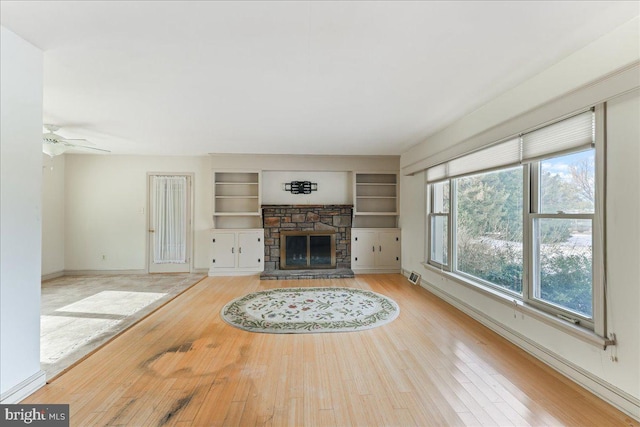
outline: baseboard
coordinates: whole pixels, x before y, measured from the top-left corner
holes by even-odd
[[[403,272],[399,269],[389,269],[363,268],[359,269],[355,268],[351,268],[355,274],[394,274],[401,273]]]
[[[238,270],[220,271],[216,271],[208,270],[208,276],[211,277],[237,276],[245,276],[258,275],[263,271],[246,271]]]
[[[465,302],[422,280],[419,284],[425,289],[476,320],[485,326],[514,344],[563,375],[636,420],[640,420],[640,400],[626,392],[604,381],[585,370],[505,325],[498,322]],[[408,276],[407,272],[403,270],[403,275]]]
[[[58,272],[52,273],[42,276],[41,280],[43,281],[65,276],[97,275],[125,275],[148,274],[148,271],[144,270],[65,270]],[[191,270],[191,274],[206,274],[210,271],[206,268],[199,268]]]
[[[41,281],[51,280],[57,278],[62,277],[66,274],[65,273],[64,271],[60,271],[56,272],[47,274],[41,276]]]
[[[16,404],[24,399],[42,387],[46,384],[46,375],[44,371],[40,370],[35,374],[13,387],[1,395],[0,396],[0,403],[5,404]]]
[[[138,270],[65,270],[64,273],[65,276],[70,276],[93,275],[129,275],[144,274],[148,274],[147,270],[142,269]]]

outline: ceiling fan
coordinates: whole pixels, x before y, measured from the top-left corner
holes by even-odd
[[[50,124],[44,124],[43,127],[48,131],[43,134],[43,153],[47,154],[52,157],[62,154],[70,149],[80,148],[85,149],[94,150],[102,152],[109,152],[111,151],[80,144],[83,140],[85,143],[89,142],[85,139],[71,139],[63,137],[55,133],[61,128],[59,126]]]

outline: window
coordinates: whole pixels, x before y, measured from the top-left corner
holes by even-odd
[[[602,243],[597,230],[602,229],[598,209],[602,188],[598,166],[602,155],[602,142],[596,141],[596,120],[601,121],[601,109],[585,112],[427,169],[428,207],[428,263],[469,284],[490,288],[546,312],[595,330],[602,335],[604,330],[604,301],[600,270]]]
[[[449,181],[433,184],[431,187],[430,226],[431,231],[430,248],[430,259],[435,265],[443,267],[448,266],[449,260],[448,250],[449,246],[449,208],[450,204],[449,199]]]
[[[522,290],[522,281],[523,261],[522,234],[523,167],[517,167],[503,170],[463,177],[454,180],[456,188],[456,252],[457,256],[456,271],[470,276],[487,284],[520,294]]]
[[[595,190],[595,150],[590,150],[543,160],[532,164],[532,182],[538,182],[539,191],[532,200],[530,219],[533,239],[533,269],[535,273],[533,278],[532,299],[538,302],[550,305],[588,319],[592,318],[593,280],[593,233]]]

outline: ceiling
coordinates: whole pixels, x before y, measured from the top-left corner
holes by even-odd
[[[638,15],[640,2],[589,1],[559,2],[288,2],[125,1],[109,2],[7,1],[0,1],[1,24],[44,51],[44,122],[63,126],[58,133],[68,138],[87,138],[98,146],[120,154],[195,155],[211,153],[348,154],[397,155],[475,109]]]

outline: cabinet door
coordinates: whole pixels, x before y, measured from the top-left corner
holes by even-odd
[[[236,250],[235,233],[231,232],[216,232],[213,236],[213,268],[235,268],[236,258]]]
[[[262,259],[264,255],[263,240],[261,233],[255,232],[238,232],[238,268],[256,268],[260,267]]]
[[[354,240],[352,249],[354,254],[353,259],[354,267],[358,268],[369,267],[375,267],[375,262],[376,254],[378,250],[376,246],[377,240],[377,233],[373,231],[358,231],[356,232],[352,230],[353,238]]]
[[[378,245],[376,246],[377,256],[377,267],[390,268],[398,268],[400,265],[400,233],[397,231],[381,231],[378,235]]]

